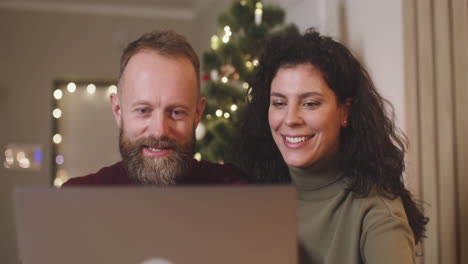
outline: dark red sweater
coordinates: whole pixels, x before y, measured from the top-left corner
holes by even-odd
[[[176,184],[180,185],[189,184],[202,184],[206,185],[217,184],[242,184],[247,183],[243,176],[242,172],[233,165],[225,165],[217,164],[206,161],[200,161],[192,160],[189,171],[185,176],[177,180]],[[98,172],[80,177],[72,178],[62,185],[64,186],[95,185],[130,185],[135,184],[129,178],[121,161],[111,166],[102,168]]]

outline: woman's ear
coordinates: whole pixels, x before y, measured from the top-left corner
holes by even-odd
[[[351,97],[347,97],[344,102],[341,106],[342,115],[341,122],[341,126],[344,128],[348,127],[350,123],[349,118],[350,113],[352,105],[352,99]]]

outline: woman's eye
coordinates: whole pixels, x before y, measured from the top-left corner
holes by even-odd
[[[321,103],[319,102],[314,101],[310,102],[305,102],[303,105],[307,107],[316,107],[320,105]]]
[[[272,104],[271,105],[279,107],[279,106],[283,106],[287,104],[286,103],[282,101],[274,101],[270,103]]]

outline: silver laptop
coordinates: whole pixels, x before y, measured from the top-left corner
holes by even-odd
[[[172,187],[168,188],[118,187],[65,188],[60,190],[49,188],[23,188],[15,191],[14,196],[19,256],[23,264],[81,264],[85,263],[108,264],[284,264],[297,264],[296,207],[296,194],[292,186],[228,186],[224,187]]]

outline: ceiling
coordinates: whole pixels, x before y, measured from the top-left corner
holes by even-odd
[[[204,8],[210,3],[217,0],[0,0],[0,8],[19,9],[38,10],[64,12],[83,12],[87,13],[134,16],[156,18],[188,19],[189,20],[194,18],[198,12]]]

